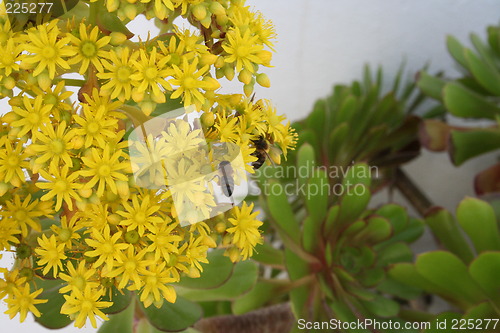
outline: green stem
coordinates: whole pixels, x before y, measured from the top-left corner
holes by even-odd
[[[99,9],[103,4],[102,0],[98,0],[100,1],[92,2],[90,3],[89,22],[91,25],[95,25],[96,24],[97,16]]]
[[[59,79],[54,80],[57,82],[64,81],[66,86],[71,86],[82,87],[86,82],[85,80],[77,79],[70,79],[63,78]]]

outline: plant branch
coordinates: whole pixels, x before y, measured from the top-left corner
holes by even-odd
[[[402,169],[398,167],[395,171],[395,186],[403,195],[417,211],[423,218],[427,212],[433,205],[433,204],[430,200],[425,194],[409,177]]]

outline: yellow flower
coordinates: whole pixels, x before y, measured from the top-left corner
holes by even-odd
[[[103,59],[102,62],[104,67],[104,71],[97,74],[100,79],[109,80],[102,87],[102,93],[109,95],[111,99],[117,98],[122,101],[130,99],[132,94],[132,88],[138,84],[133,79],[133,75],[136,71],[135,67],[132,65],[139,55],[139,53],[135,51],[130,54],[130,48],[124,48],[117,51],[113,50],[107,53],[108,60]]]
[[[192,233],[190,236],[190,241],[185,243],[179,250],[182,254],[179,258],[180,261],[188,263],[194,271],[191,274],[199,276],[199,272],[204,271],[200,263],[208,263],[208,259],[206,258],[208,249],[207,245],[203,244],[203,236],[195,238]]]
[[[132,94],[134,101],[139,102],[143,100],[146,93],[151,92],[152,94],[152,100],[157,103],[166,103],[165,93],[159,88],[162,87],[167,90],[172,90],[171,85],[164,79],[169,76],[172,70],[166,66],[171,56],[165,56],[158,53],[156,47],[153,47],[152,51],[147,56],[144,49],[140,49],[140,61],[133,61],[133,65],[137,68],[137,72],[131,76],[131,79],[138,83]]]
[[[106,274],[107,277],[117,277],[119,281],[118,288],[121,289],[125,288],[130,281],[133,284],[128,288],[131,290],[140,290],[143,283],[139,274],[146,274],[146,265],[149,263],[143,258],[147,252],[146,248],[136,253],[134,246],[130,244],[126,250],[118,253],[114,263],[115,267],[112,271]]]
[[[14,106],[13,111],[21,118],[12,122],[11,126],[16,128],[21,126],[21,129],[18,134],[19,138],[30,132],[34,142],[40,134],[39,129],[43,124],[50,124],[50,119],[49,117],[52,106],[43,104],[43,96],[39,95],[33,100],[26,95],[23,95],[23,108]]]
[[[104,149],[107,141],[116,136],[115,131],[118,125],[118,120],[115,118],[106,116],[106,108],[103,107],[95,108],[87,104],[83,104],[83,116],[75,115],[74,119],[77,124],[81,126],[81,127],[75,129],[75,134],[85,137],[84,147],[88,148],[93,144]]]
[[[54,224],[50,227],[53,232],[57,235],[59,241],[63,243],[67,248],[72,248],[73,240],[78,240],[81,236],[76,232],[83,227],[78,223],[79,219],[79,214],[75,214],[68,220],[66,215],[62,216],[60,222],[60,226]]]
[[[5,300],[7,304],[9,309],[4,313],[9,314],[11,320],[15,317],[17,313],[20,313],[20,322],[23,322],[26,318],[28,311],[32,312],[36,317],[40,317],[40,311],[34,306],[37,304],[45,303],[49,300],[36,299],[38,295],[42,294],[43,289],[37,290],[30,294],[30,285],[25,283],[24,288],[15,288],[13,296]]]
[[[234,235],[232,241],[241,251],[244,260],[253,255],[253,250],[256,245],[263,241],[258,228],[264,223],[255,219],[260,212],[252,212],[254,206],[253,202],[249,207],[245,201],[240,209],[238,206],[233,208],[233,217],[227,220],[234,226],[225,230],[229,233]]]
[[[178,253],[179,243],[183,238],[176,233],[174,231],[178,224],[177,222],[172,222],[167,216],[166,220],[153,226],[147,236],[151,241],[151,243],[147,249],[149,252],[153,252],[155,256],[155,261],[159,261],[161,258],[167,262],[171,261],[170,260],[170,254],[174,253]]]
[[[205,143],[201,129],[191,129],[190,124],[186,121],[178,118],[176,121],[171,123],[166,130],[161,132],[162,138],[165,140],[163,156],[172,156],[198,148],[200,145]]]
[[[74,191],[81,188],[82,184],[74,182],[79,176],[78,172],[71,173],[68,175],[69,168],[66,164],[60,169],[52,164],[49,168],[49,172],[40,169],[40,174],[50,182],[37,182],[36,186],[41,189],[49,189],[48,193],[41,197],[42,202],[52,199],[55,195],[56,199],[55,211],[61,208],[63,199],[66,204],[67,204],[69,209],[73,210],[73,203],[71,199],[80,200],[80,196]]]
[[[106,225],[102,231],[95,228],[91,228],[91,239],[85,239],[85,242],[90,246],[94,248],[93,250],[85,252],[85,255],[91,257],[98,257],[98,260],[92,266],[96,268],[106,263],[106,267],[108,271],[112,271],[114,259],[119,255],[120,251],[127,248],[129,244],[121,243],[117,243],[121,236],[123,232],[119,231],[112,235],[110,231],[109,225]]]
[[[19,62],[23,59],[24,55],[22,54],[23,48],[23,44],[16,44],[14,39],[8,39],[4,47],[0,44],[0,54],[2,55],[0,58],[0,69],[3,69],[5,76],[10,76],[13,71],[19,71]]]
[[[236,69],[239,73],[244,68],[252,73],[256,72],[253,64],[261,64],[263,63],[262,59],[258,56],[259,52],[263,49],[262,45],[257,43],[259,36],[250,36],[250,30],[246,30],[244,35],[237,26],[227,33],[228,42],[222,45],[223,49],[230,55],[224,61],[228,63],[236,63]]]
[[[91,188],[98,183],[97,195],[100,197],[104,194],[105,184],[115,195],[117,192],[116,180],[128,181],[128,177],[125,173],[125,169],[130,168],[128,163],[118,161],[123,151],[119,150],[111,155],[110,150],[107,144],[102,151],[95,148],[92,148],[90,157],[82,157],[83,162],[87,168],[79,172],[84,177],[92,177],[84,187],[87,188]]]
[[[103,68],[100,59],[107,55],[103,48],[110,43],[111,37],[107,36],[98,39],[99,28],[96,25],[89,34],[87,31],[88,29],[84,23],[80,23],[79,30],[79,38],[71,34],[67,35],[74,46],[73,49],[76,54],[70,61],[71,64],[76,64],[81,62],[81,66],[78,74],[84,74],[91,62],[99,72],[103,72]]]
[[[147,309],[153,302],[159,309],[163,303],[163,299],[165,299],[171,303],[175,303],[176,299],[176,293],[174,288],[166,283],[176,282],[176,279],[172,277],[167,269],[165,269],[166,263],[164,262],[158,265],[150,265],[148,270],[145,275],[142,275],[143,285],[144,285],[141,291],[140,300]]]
[[[6,250],[10,250],[12,245],[19,243],[19,237],[15,237],[22,232],[19,230],[19,226],[14,220],[8,219],[4,219],[0,224],[0,251]],[[0,287],[0,299],[2,298],[1,295],[2,292]]]
[[[88,268],[84,260],[79,263],[77,268],[75,269],[73,265],[69,260],[66,265],[68,274],[61,272],[58,277],[68,284],[59,290],[60,293],[65,293],[70,292],[75,290],[84,291],[88,285],[92,288],[96,288],[100,285],[96,281],[92,281],[92,279],[96,273],[96,270],[92,268]]]
[[[65,58],[73,55],[75,53],[68,44],[70,40],[68,37],[60,38],[60,32],[57,26],[58,19],[54,19],[48,24],[39,24],[36,29],[33,28],[27,31],[29,42],[24,45],[25,50],[31,53],[25,57],[24,62],[37,65],[33,73],[34,76],[38,76],[44,69],[48,69],[50,79],[55,78],[56,66],[57,65],[65,69],[71,68]]]
[[[44,90],[36,86],[33,87],[33,91],[37,96],[39,95],[43,96],[43,105],[50,105],[51,107],[50,111],[58,121],[62,121],[61,117],[64,112],[70,111],[73,109],[71,105],[64,101],[70,98],[74,93],[70,91],[66,91],[65,86],[65,80],[59,82],[54,86],[50,86],[48,89]]]
[[[91,323],[94,328],[97,328],[96,315],[104,320],[108,320],[108,317],[99,309],[110,307],[113,303],[99,300],[103,295],[104,291],[91,288],[88,284],[83,291],[76,289],[69,295],[63,295],[66,301],[61,308],[61,313],[66,314],[75,320],[74,326],[80,328],[84,326],[87,319],[90,319]]]
[[[141,237],[143,236],[145,231],[153,228],[155,224],[163,222],[163,219],[154,214],[159,210],[160,206],[156,205],[152,202],[149,194],[139,195],[134,194],[132,197],[132,205],[125,201],[122,203],[126,211],[118,211],[117,213],[124,218],[120,223],[120,225],[127,226],[127,231],[135,230],[136,229]]]
[[[21,202],[21,197],[16,194],[12,200],[6,201],[6,210],[3,210],[0,214],[4,219],[3,224],[6,219],[12,219],[17,225],[21,230],[22,235],[25,237],[28,235],[28,226],[37,231],[41,231],[41,227],[39,222],[37,218],[45,214],[38,210],[38,198],[31,202],[31,194],[29,194],[25,197],[23,202]]]
[[[174,78],[168,81],[173,85],[180,86],[172,93],[171,98],[175,99],[181,96],[184,102],[184,106],[187,107],[194,104],[199,111],[202,105],[205,101],[205,98],[199,89],[212,90],[217,90],[221,85],[214,79],[207,77],[207,81],[204,81],[202,76],[208,71],[209,66],[207,65],[197,70],[198,62],[199,61],[196,57],[190,65],[185,57],[180,68],[174,64],[173,67],[174,71],[173,76]]]
[[[25,175],[22,168],[27,168],[29,165],[26,160],[28,156],[22,144],[17,142],[15,149],[12,148],[12,144],[10,142],[6,144],[4,149],[0,149],[0,181],[4,183],[10,183],[16,187],[20,187],[25,181]]]
[[[25,286],[26,277],[21,277],[19,273],[19,269],[14,269],[10,271],[4,268],[0,268],[0,272],[3,273],[3,279],[0,279],[0,299],[2,299],[6,296],[14,296],[14,291],[17,289],[21,289],[24,284]]]
[[[36,254],[40,256],[40,259],[36,263],[41,266],[45,266],[43,270],[43,274],[46,275],[52,269],[54,278],[58,276],[58,269],[63,269],[63,264],[61,260],[68,258],[64,253],[64,247],[65,247],[63,243],[59,244],[57,243],[57,239],[55,235],[50,236],[48,239],[44,233],[40,239],[40,236],[37,240],[40,247],[35,249]]]
[[[40,168],[48,161],[56,167],[59,167],[60,160],[70,167],[74,166],[73,165],[69,152],[72,148],[71,140],[75,134],[75,130],[67,130],[66,123],[64,120],[63,122],[57,125],[57,129],[55,131],[52,124],[48,124],[42,127],[42,133],[38,138],[37,144],[30,145],[30,149],[40,155],[42,155],[35,160],[35,165],[33,168],[33,172],[37,173]]]
[[[238,119],[239,118],[235,117],[220,116],[216,118],[215,128],[219,131],[220,136],[220,140],[224,142],[239,142],[240,138],[239,132],[237,126]]]

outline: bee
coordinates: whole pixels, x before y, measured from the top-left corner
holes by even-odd
[[[268,141],[263,137],[265,136],[260,136],[259,139],[255,140],[252,141],[256,150],[251,155],[257,157],[257,161],[252,162],[252,167],[256,170],[260,168],[265,162],[267,158],[271,160],[268,153],[269,148],[269,144]]]
[[[229,161],[223,161],[218,164],[218,169],[220,173],[220,184],[222,191],[226,197],[232,197],[232,195],[234,191],[234,171]]]

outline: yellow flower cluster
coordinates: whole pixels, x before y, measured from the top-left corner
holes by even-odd
[[[201,128],[194,128],[189,123],[172,120],[164,125],[162,145],[149,144],[143,152],[145,157],[156,149],[162,154],[182,153],[197,144],[196,131],[202,132],[207,142],[227,142],[239,146],[247,172],[252,173],[263,155],[256,150],[259,140],[267,143],[265,154],[277,164],[295,144],[297,135],[267,100],[253,100],[252,94],[255,83],[268,87],[268,77],[259,71],[260,66],[270,66],[272,43],[275,34],[271,24],[245,6],[244,1],[180,0],[131,1],[107,0],[104,8],[100,0],[89,5],[81,3],[90,13],[88,21],[79,22],[74,18],[58,19],[21,31],[14,31],[5,15],[0,16],[0,98],[6,98],[10,107],[0,120],[0,251],[14,252],[16,261],[12,269],[0,268],[0,299],[5,298],[11,318],[19,313],[22,322],[29,311],[36,316],[42,315],[36,305],[47,301],[38,298],[43,290],[36,284],[37,280],[58,279],[65,302],[60,311],[75,320],[75,326],[82,327],[89,319],[95,328],[97,317],[107,319],[105,309],[113,305],[113,300],[102,300],[113,289],[135,291],[145,307],[176,301],[174,285],[183,276],[200,277],[210,248],[223,247],[232,261],[248,259],[261,239],[258,220],[252,206],[245,203],[222,214],[188,226],[181,226],[174,201],[179,192],[195,207],[198,201],[209,202],[203,189],[182,188],[158,190],[136,186],[133,175],[137,168],[131,160],[128,139],[129,131],[162,112],[163,105],[175,101],[201,115]],[[131,19],[142,13],[156,19],[162,30],[161,35],[143,42],[132,42],[120,26],[96,25],[95,19],[101,9]],[[233,79],[237,73],[245,94],[226,95],[217,93],[220,78]],[[201,166],[189,163],[187,158],[176,158],[171,174],[182,176],[200,171]],[[181,15],[201,31],[182,30],[170,24]],[[163,181],[162,168],[152,169],[157,161],[150,161],[148,175],[152,181]],[[78,95],[72,92],[70,87],[78,87]]]

